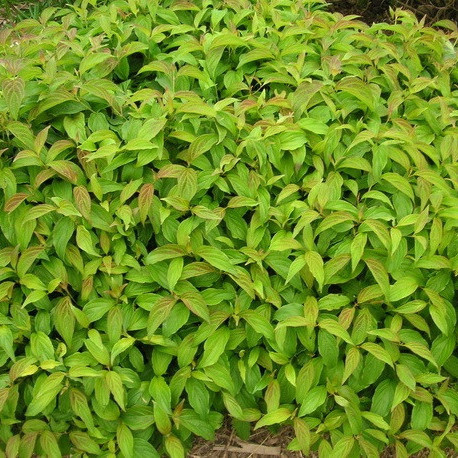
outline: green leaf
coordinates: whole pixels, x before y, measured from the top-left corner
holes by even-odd
[[[322,287],[324,282],[324,270],[323,265],[324,265],[322,257],[317,252],[313,251],[308,251],[310,252],[305,253],[304,257],[307,265],[311,273],[317,281],[320,291]]]
[[[302,256],[297,258],[291,263],[285,283],[288,284],[291,280],[306,264],[307,263],[305,257]]]
[[[415,342],[410,342],[404,344],[406,348],[407,348],[414,353],[430,362],[435,366],[438,367],[438,365],[434,357],[431,352],[426,346],[421,343]]]
[[[413,442],[426,448],[431,448],[432,444],[432,442],[428,436],[427,435],[427,434],[421,431],[411,430],[407,430],[400,434],[400,438]]]
[[[25,84],[24,80],[20,77],[9,79],[3,79],[2,86],[3,96],[6,102],[11,117],[15,120],[18,118],[19,111],[23,100],[25,96]]]
[[[86,396],[80,391],[76,389],[71,389],[70,394],[70,401],[73,412],[81,418],[88,429],[91,430],[94,426],[94,424],[90,408],[89,407]]]
[[[152,336],[159,327],[168,317],[177,301],[176,299],[170,296],[165,296],[155,301],[151,308],[148,319],[147,324],[147,334]]]
[[[11,330],[9,326],[4,325],[0,325],[0,347],[12,361],[16,360],[14,352],[13,345],[14,338]]]
[[[329,215],[320,223],[315,231],[315,235],[317,235],[342,223],[354,220],[351,214],[341,211],[343,212],[334,212]]]
[[[110,365],[110,359],[108,349],[104,345],[101,338],[100,333],[94,329],[91,329],[88,333],[89,338],[85,340],[85,345],[93,357],[100,363],[104,365]]]
[[[384,348],[377,344],[369,342],[368,342],[361,344],[361,348],[365,350],[381,361],[389,365],[394,368],[393,362],[391,357],[390,355]]]
[[[389,297],[390,301],[397,301],[405,298],[413,294],[417,289],[419,285],[417,279],[410,277],[403,277],[392,285],[390,287]]]
[[[235,267],[228,256],[223,252],[219,250],[212,246],[202,246],[193,252],[198,256],[202,258],[211,265],[224,272],[232,274],[237,274]]]
[[[351,261],[352,271],[354,271],[362,257],[367,241],[367,235],[364,233],[358,233],[353,240],[351,246]]]
[[[154,413],[155,423],[157,428],[161,434],[165,435],[169,435],[172,427],[171,422],[169,418],[168,409],[163,409],[159,403],[154,403]]]
[[[140,430],[144,430],[151,426],[154,422],[154,410],[152,406],[147,406],[139,405],[137,406],[133,406],[127,409],[125,413],[122,416],[122,421],[129,429],[133,431]]]
[[[77,449],[91,454],[100,454],[100,449],[96,442],[92,439],[90,437],[87,433],[80,431],[72,431],[69,435],[70,440]]]
[[[214,134],[205,134],[201,135],[193,141],[191,143],[187,152],[186,157],[189,163],[194,162],[197,158],[211,149],[218,141],[218,137]],[[186,169],[181,173],[188,172],[194,172],[193,176],[196,181],[197,178],[196,173],[191,169]],[[180,181],[180,177],[178,177],[178,182]]]
[[[122,380],[119,374],[113,371],[109,371],[105,373],[105,379],[108,387],[114,398],[116,402],[122,410],[125,410],[125,395]]]
[[[294,432],[299,445],[301,452],[307,455],[310,450],[310,444],[311,440],[310,429],[306,421],[300,418],[295,417],[293,425],[294,425]]]
[[[179,106],[176,113],[181,113],[194,114],[204,116],[216,117],[217,112],[214,108],[205,102],[201,102],[193,101],[194,102],[185,103]]]
[[[325,135],[328,131],[328,126],[326,123],[313,118],[301,118],[297,123],[302,129],[307,130],[316,134],[320,134]]]
[[[94,322],[99,320],[113,307],[114,303],[113,299],[107,298],[98,298],[87,302],[83,308],[83,311],[89,322]]]
[[[157,248],[148,254],[145,259],[145,263],[149,265],[153,265],[159,262],[164,260],[171,259],[184,256],[186,253],[184,249],[177,245],[168,244],[170,245],[165,245]]]
[[[350,377],[358,366],[361,360],[361,356],[360,352],[357,347],[353,347],[348,350],[346,357],[345,362],[344,372],[342,378],[342,385]]]
[[[385,173],[382,177],[385,181],[389,182],[391,185],[401,192],[409,197],[413,202],[415,198],[414,193],[410,184],[406,178],[398,174],[389,172],[390,173]]]
[[[378,428],[385,430],[389,430],[390,429],[390,425],[384,420],[382,416],[372,412],[361,412],[362,416]]]
[[[261,60],[274,58],[274,56],[271,51],[265,48],[259,47],[261,48],[256,48],[243,55],[240,59],[237,68],[239,68],[244,65],[251,62]]]
[[[306,395],[304,399],[301,404],[299,411],[299,416],[301,417],[310,414],[325,403],[327,398],[327,389],[323,386],[318,386],[311,389]]]
[[[203,298],[199,293],[190,291],[181,295],[180,299],[191,312],[200,317],[205,321],[210,322],[210,317],[208,307]]]
[[[373,259],[366,259],[365,261],[368,267],[377,283],[380,287],[385,297],[389,297],[390,292],[390,288],[389,277],[385,267],[380,261]]]
[[[223,392],[223,400],[225,407],[231,416],[237,419],[242,420],[244,416],[243,411],[241,407],[235,398],[229,394],[225,392]]]
[[[62,456],[55,434],[50,431],[42,431],[40,434],[40,445],[44,452],[49,456],[59,458]]]
[[[447,317],[446,305],[442,297],[436,292],[425,287],[424,291],[428,296],[431,302],[429,309],[432,318],[437,327],[440,329],[443,334],[448,335],[450,331],[449,324]]]
[[[415,377],[407,366],[402,364],[397,364],[396,367],[396,373],[400,381],[406,385],[407,387],[413,391],[415,390],[416,384]]]
[[[400,382],[396,385],[396,387],[393,398],[393,402],[391,407],[391,411],[392,410],[399,405],[409,397],[411,393],[411,390],[404,383]]]
[[[31,150],[34,150],[34,136],[32,132],[29,127],[22,123],[17,121],[13,121],[7,124],[7,128],[22,145]]]
[[[338,310],[349,304],[351,302],[347,296],[335,294],[329,294],[319,299],[318,304],[319,309],[322,310],[330,311],[334,310]]]
[[[176,437],[172,435],[170,435],[165,438],[165,447],[167,452],[170,457],[171,458],[184,458],[185,456],[185,452],[182,444],[180,440]]]
[[[355,439],[351,436],[347,436],[342,438],[335,444],[331,457],[332,455],[332,458],[345,458],[350,455],[350,454],[355,442]]]
[[[212,425],[205,421],[200,419],[198,415],[194,412],[188,409],[186,409],[181,412],[180,417],[180,424],[186,428],[193,433],[203,438],[207,441],[211,441],[214,440],[215,434]]]
[[[306,144],[307,140],[306,134],[302,131],[298,130],[299,131],[286,131],[281,133],[278,137],[281,150],[294,150],[299,148]]]
[[[161,377],[155,376],[151,381],[149,388],[149,392],[153,398],[156,403],[166,412],[170,412],[171,398],[171,393],[170,389],[164,379]]]
[[[373,111],[375,111],[376,105],[376,99],[370,85],[353,76],[350,76],[343,79],[336,85],[336,89],[340,91],[346,92],[357,98],[359,100],[368,108]]]
[[[117,442],[122,453],[124,457],[129,458],[134,458],[134,440],[131,430],[124,424],[122,423],[118,426],[116,434]]]
[[[79,68],[79,72],[81,75],[88,71],[97,65],[100,64],[111,57],[111,54],[102,52],[98,53],[91,53],[84,57],[81,61]]]
[[[113,365],[114,362],[117,356],[125,351],[133,345],[135,341],[135,338],[131,337],[127,337],[121,339],[115,343],[111,351],[111,364]]]
[[[284,231],[279,231],[272,237],[269,249],[271,251],[282,251],[296,249],[301,249],[301,244],[295,240],[292,234]]]
[[[37,332],[32,334],[30,338],[30,350],[33,356],[39,360],[42,361],[50,360],[54,359],[54,349],[53,344],[50,338],[42,331]]]
[[[29,210],[23,220],[23,223],[27,223],[26,222],[35,220],[57,209],[54,206],[46,204],[42,204],[36,206]]]
[[[341,338],[341,339],[350,344],[354,344],[350,336],[347,331],[343,327],[343,326],[336,321],[332,319],[321,319],[318,324],[320,328],[324,329],[331,334]]]
[[[258,429],[265,426],[282,423],[288,419],[291,415],[291,411],[287,408],[278,408],[276,410],[266,414],[257,422],[254,429]]]
[[[247,310],[240,313],[240,317],[244,319],[255,331],[261,334],[268,339],[274,339],[274,331],[272,326],[268,320],[263,316],[259,313],[253,310]]]
[[[67,298],[63,298],[65,299],[60,300],[58,304],[54,310],[54,317],[56,329],[63,338],[67,345],[71,345],[75,327],[75,318],[70,300]]]
[[[80,248],[88,254],[96,257],[100,256],[96,250],[92,239],[91,234],[83,225],[78,225],[76,231],[76,242],[79,248]]]
[[[28,405],[25,415],[28,416],[35,416],[39,414],[53,401],[54,401],[57,395],[63,387],[62,382],[65,376],[65,374],[61,372],[55,372],[47,377],[45,381],[42,381],[39,389],[34,394],[32,400]]]
[[[177,191],[179,196],[187,201],[191,201],[197,191],[197,174],[195,170],[186,168],[181,172],[177,178]]]
[[[412,410],[412,417],[411,424],[413,429],[418,430],[426,430],[430,425],[433,418],[433,404],[428,402],[423,402],[417,401],[414,406]]]
[[[82,186],[78,186],[73,189],[73,193],[77,209],[87,220],[90,220],[91,208],[91,199],[89,194],[86,188]]]
[[[229,329],[224,327],[217,330],[211,335],[208,338],[205,342],[204,347],[204,352],[202,358],[199,363],[198,367],[203,367],[212,365],[217,362],[220,357],[224,352],[230,337]]]
[[[183,270],[184,263],[183,258],[179,257],[181,258],[176,258],[172,259],[169,265],[167,273],[167,281],[170,291],[173,291],[176,285],[182,274]]]

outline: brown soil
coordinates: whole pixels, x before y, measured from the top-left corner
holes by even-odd
[[[419,19],[425,17],[426,24],[431,25],[438,21],[446,19],[458,23],[458,0],[330,0],[330,11],[339,12],[345,15],[359,15],[363,21],[369,24],[376,22],[390,22],[389,6],[393,8],[397,7],[410,10],[415,13]]]
[[[366,0],[363,2],[356,0],[329,0],[330,5],[329,9],[334,12],[338,12],[347,15],[359,15],[363,21],[369,24],[376,22],[386,22],[390,21],[389,10],[389,4],[390,0]]]

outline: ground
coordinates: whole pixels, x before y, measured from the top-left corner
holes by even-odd
[[[231,429],[226,425],[217,434],[214,442],[208,442],[201,439],[196,441],[195,445],[188,455],[188,458],[293,458],[297,458],[304,457],[303,453],[288,451],[287,446],[294,436],[294,433],[291,428],[284,428],[275,434],[268,431],[268,429],[264,428],[254,432],[248,441],[243,441],[237,438]],[[388,448],[381,456],[381,458],[395,458],[394,450]],[[410,458],[427,458],[429,455],[429,450],[424,450]],[[447,458],[458,458],[458,453],[448,449],[447,454]],[[318,456],[315,452],[308,457],[313,458]]]

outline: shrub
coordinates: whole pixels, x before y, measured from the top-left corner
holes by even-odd
[[[295,450],[319,450],[322,457],[373,457],[392,444],[401,458],[426,447],[437,457],[458,441],[454,425],[458,412],[456,338],[456,274],[458,270],[458,168],[456,34],[421,27],[410,13],[396,12],[396,24],[367,26],[323,11],[319,1],[170,1],[130,0],[96,6],[84,1],[66,10],[47,9],[40,15],[1,32],[0,166],[0,447],[8,456],[73,456],[182,457],[196,434],[210,441],[227,414],[241,438],[253,428],[291,424],[297,436],[289,446]]]

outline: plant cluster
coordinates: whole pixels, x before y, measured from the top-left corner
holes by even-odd
[[[444,457],[444,449],[457,446],[458,372],[456,316],[458,257],[458,113],[456,32],[423,27],[411,13],[396,11],[394,24],[368,25],[325,12],[320,0],[162,0],[118,0],[107,3],[85,0],[66,9],[51,8],[0,33],[0,457],[32,456],[183,457],[195,434],[210,441],[228,414],[238,435],[246,438],[254,428],[292,425],[296,436],[289,448],[326,457],[376,457],[389,445],[402,458],[427,447],[431,457]]]

